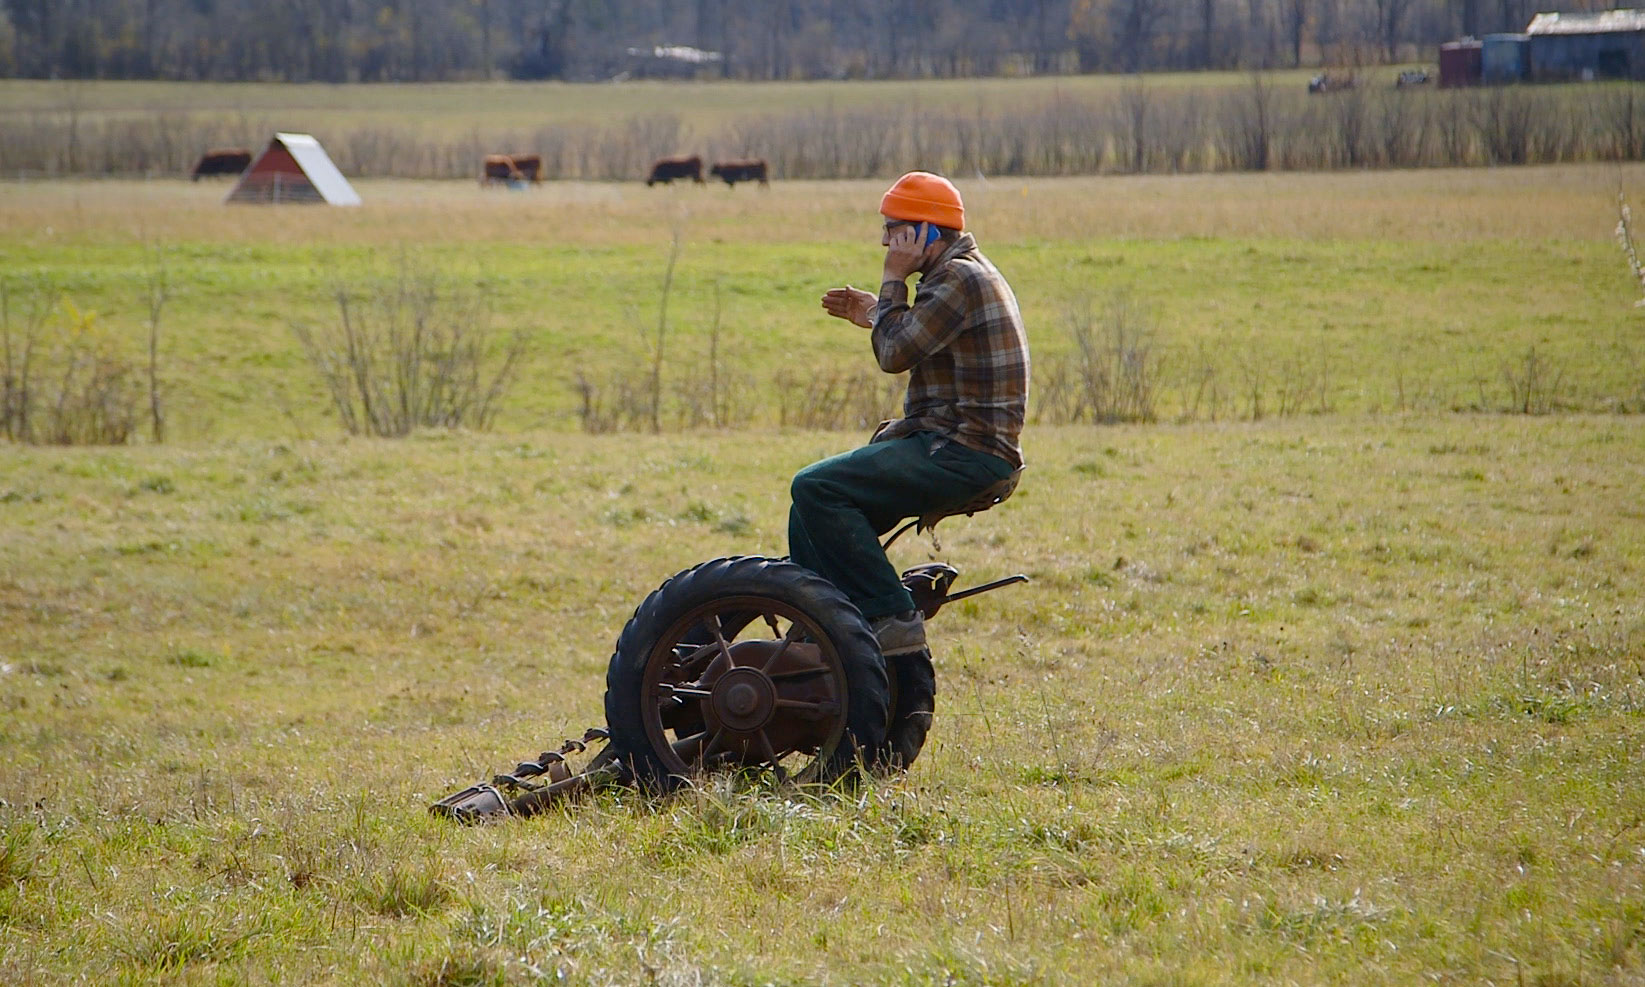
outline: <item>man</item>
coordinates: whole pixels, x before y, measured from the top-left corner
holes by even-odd
[[[884,271],[878,295],[848,286],[827,291],[821,302],[826,312],[870,330],[878,366],[887,373],[910,372],[902,418],[883,423],[866,446],[810,465],[793,478],[789,533],[790,558],[829,579],[853,601],[871,623],[885,656],[910,653],[926,647],[922,617],[879,544],[879,537],[902,520],[965,503],[1022,465],[1019,438],[1024,419],[1029,372],[1028,347],[1016,299],[1005,279],[981,253],[973,236],[965,232],[964,207],[958,190],[945,179],[922,171],[903,175],[882,197]],[[921,275],[916,298],[910,304],[907,278]]]

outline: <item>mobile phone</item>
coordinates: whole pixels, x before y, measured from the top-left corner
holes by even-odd
[[[940,229],[934,224],[927,222],[923,224],[926,233],[925,236],[924,245],[928,246],[936,242],[940,237]]]

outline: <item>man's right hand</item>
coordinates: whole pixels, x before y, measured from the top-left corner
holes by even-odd
[[[822,298],[822,306],[829,315],[844,319],[864,328],[872,328],[872,317],[878,302],[877,295],[848,285],[842,288],[829,289]]]

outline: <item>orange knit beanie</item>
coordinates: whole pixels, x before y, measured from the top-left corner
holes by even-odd
[[[953,184],[943,177],[923,171],[913,171],[900,177],[882,197],[880,213],[888,218],[910,222],[927,222],[943,227],[956,230],[964,230],[964,206],[959,192]]]

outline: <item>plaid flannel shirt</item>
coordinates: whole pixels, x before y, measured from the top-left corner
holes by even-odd
[[[1002,275],[978,249],[972,234],[962,234],[920,281],[914,302],[910,305],[906,283],[892,280],[881,285],[871,338],[879,366],[889,374],[910,370],[903,417],[883,424],[873,440],[895,439],[922,430],[931,430],[966,447],[1004,459],[1016,468],[1023,465],[1019,439],[1024,421],[1030,366],[1026,335],[1015,296]]]

